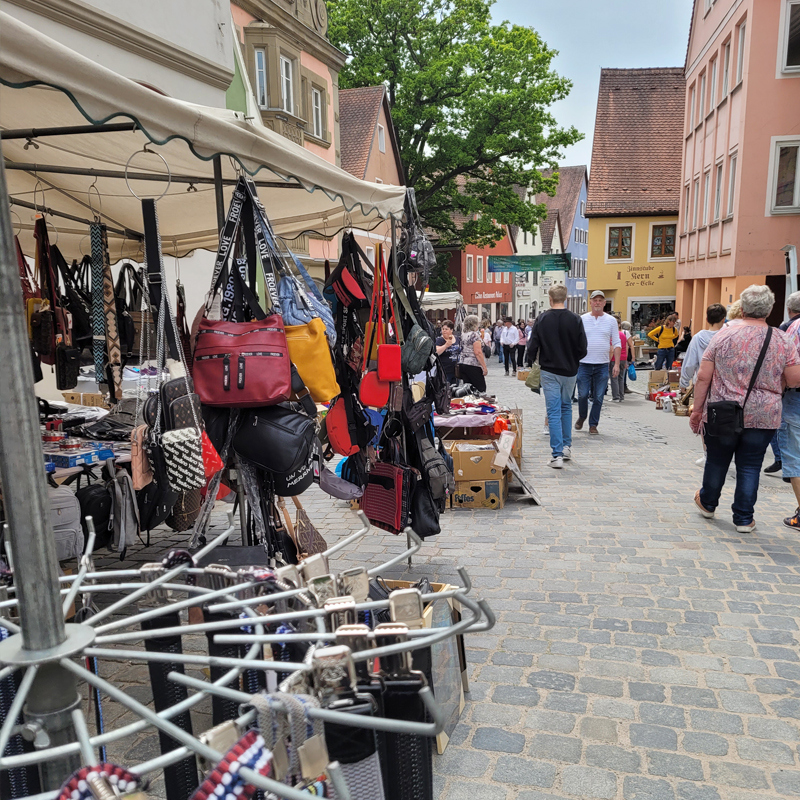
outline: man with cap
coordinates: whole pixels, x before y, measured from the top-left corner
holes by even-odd
[[[587,340],[587,355],[579,362],[577,378],[579,416],[575,424],[576,431],[582,429],[588,415],[589,418],[589,433],[595,435],[599,433],[597,427],[609,377],[609,367],[612,349],[614,357],[613,377],[617,377],[619,373],[621,343],[616,319],[604,311],[606,299],[602,290],[594,290],[590,296],[591,311],[581,316]],[[588,407],[590,395],[592,399],[591,413],[589,415]]]

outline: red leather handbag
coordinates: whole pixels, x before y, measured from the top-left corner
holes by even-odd
[[[343,396],[339,396],[331,406],[325,418],[326,429],[328,440],[334,452],[340,455],[349,456],[358,452],[360,448],[358,443],[352,435],[350,430],[346,405],[347,401]]]
[[[401,354],[401,344],[390,344],[384,342],[378,346],[377,363],[378,377],[381,381],[392,382],[398,382],[402,380]],[[402,342],[402,332],[397,323],[394,308],[391,289],[388,283],[388,277],[383,260],[383,247],[379,243],[377,253],[377,260],[383,290],[388,298],[391,314],[391,322],[394,334],[398,341]]]
[[[364,348],[362,368],[362,376],[359,388],[359,399],[363,405],[378,408],[384,407],[389,402],[390,383],[380,377],[381,350],[388,346],[382,343],[385,333],[385,325],[382,318],[384,284],[381,276],[380,261],[377,261],[375,279],[372,300],[372,318],[368,324],[365,341],[368,346]],[[368,370],[368,365],[373,353],[377,356],[378,370]],[[374,345],[377,340],[377,352]]]

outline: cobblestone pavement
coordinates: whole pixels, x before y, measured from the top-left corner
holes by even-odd
[[[800,612],[800,552],[795,534],[781,525],[781,519],[795,507],[790,489],[778,479],[763,478],[754,534],[737,535],[728,514],[733,485],[726,487],[717,520],[704,520],[691,501],[703,473],[694,463],[701,452],[699,440],[688,431],[688,420],[659,412],[639,395],[628,395],[623,405],[605,402],[598,436],[576,433],[572,459],[561,472],[548,468],[548,439],[542,435],[543,401],[492,364],[488,384],[506,402],[524,409],[523,470],[543,499],[540,507],[511,500],[502,511],[453,511],[443,516],[443,534],[425,543],[410,572],[399,566],[386,577],[423,577],[457,583],[456,566],[467,566],[474,583],[473,595],[488,599],[499,620],[492,631],[467,637],[470,687],[466,708],[445,753],[434,761],[437,800],[561,800],[583,798],[614,800],[749,800],[800,795],[800,658],[796,639]],[[313,490],[304,500],[312,520],[330,543],[359,525],[343,504]],[[388,534],[372,535],[333,563],[335,570],[366,561],[372,566],[401,551],[405,542]],[[132,554],[128,563],[153,559],[185,537],[173,533]],[[145,700],[149,691],[141,669],[120,665],[117,675]],[[158,748],[155,737],[148,734],[127,751],[138,760]],[[196,732],[207,726],[207,709],[197,719]]]

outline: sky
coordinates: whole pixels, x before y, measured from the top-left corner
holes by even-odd
[[[504,20],[534,28],[551,49],[560,51],[552,65],[556,72],[572,81],[573,88],[568,98],[553,105],[553,112],[559,124],[565,127],[573,125],[586,136],[581,142],[566,149],[561,165],[590,165],[592,140],[601,67],[627,68],[640,67],[673,67],[684,66],[693,0],[498,0],[493,8],[493,20],[498,23]]]

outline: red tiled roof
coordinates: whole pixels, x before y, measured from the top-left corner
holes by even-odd
[[[560,209],[556,208],[548,212],[547,216],[540,224],[540,231],[542,250],[543,254],[552,252],[552,244],[557,224],[559,227],[559,232],[561,232],[560,215]],[[562,242],[562,250],[563,248],[563,240]]]
[[[680,178],[684,127],[685,81],[684,68],[655,68],[651,69],[602,69],[601,74],[591,165],[591,180],[588,192],[586,216],[638,214],[678,213],[681,182]]]
[[[542,177],[551,178],[554,172],[559,172],[559,181],[555,196],[551,196],[545,193],[536,194],[535,200],[537,204],[545,204],[549,214],[553,211],[558,211],[560,216],[560,223],[564,231],[571,231],[578,206],[583,180],[587,170],[586,165],[576,166],[560,167],[556,170],[549,169],[542,171]],[[542,235],[544,238],[544,223],[542,223]],[[543,247],[546,241],[543,237]],[[562,242],[562,248],[567,246]],[[552,242],[552,231],[550,235]]]
[[[364,179],[385,90],[385,86],[377,86],[343,90],[339,91],[340,142],[341,168],[360,179]]]

